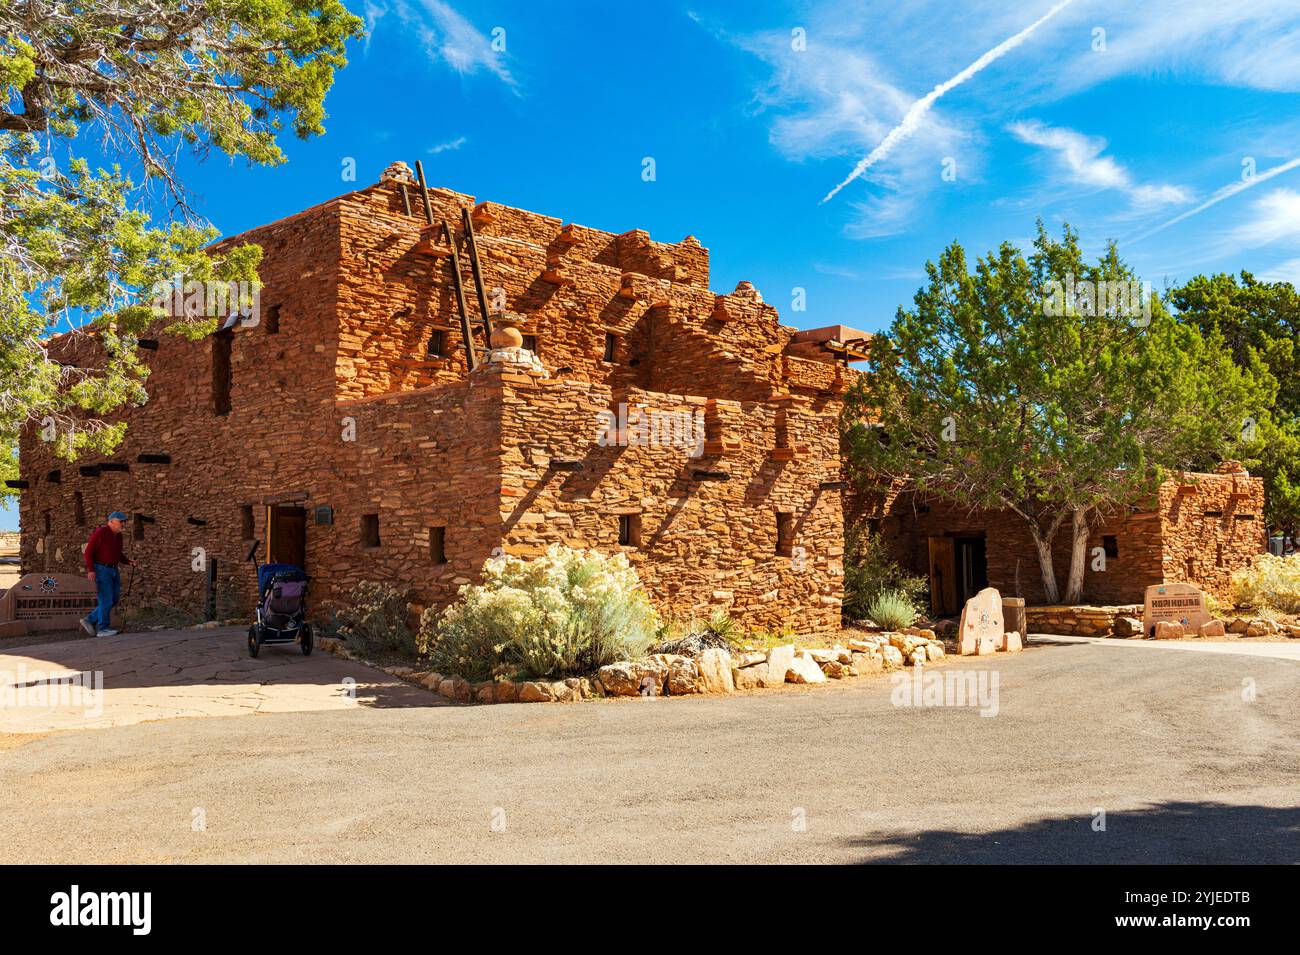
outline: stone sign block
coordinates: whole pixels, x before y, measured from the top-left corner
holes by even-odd
[[[1203,592],[1194,585],[1182,583],[1149,586],[1146,590],[1143,620],[1144,636],[1155,639],[1157,623],[1165,622],[1182,624],[1184,631],[1197,632],[1201,625],[1215,618],[1206,610]]]
[[[95,608],[97,601],[95,585],[84,577],[70,574],[27,574],[0,597],[0,624],[7,635],[15,635],[21,624],[23,632],[75,629],[82,618]]]
[[[1001,595],[997,589],[985,588],[967,601],[961,613],[958,630],[959,654],[964,655],[985,654],[994,652],[1001,643],[1005,632]]]

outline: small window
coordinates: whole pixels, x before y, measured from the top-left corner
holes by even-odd
[[[535,353],[537,352],[537,339],[536,335],[522,335],[522,346],[523,348]]]
[[[280,330],[280,306],[277,304],[269,307],[266,312],[265,319],[265,330],[266,334],[278,334]]]
[[[47,475],[47,481],[50,483],[61,483],[61,470],[51,470]]]
[[[49,536],[52,532],[52,511],[47,509],[43,513],[43,536]]]
[[[1221,543],[1216,543],[1216,567],[1220,568],[1224,567],[1223,549]]]
[[[379,516],[377,513],[361,515],[361,533],[363,546],[369,548],[376,548],[380,546]]]
[[[444,357],[446,354],[446,334],[444,330],[436,329],[430,333],[426,348],[426,355],[429,357]]]
[[[84,526],[86,522],[84,500],[82,492],[76,491],[73,498],[74,512],[74,521],[77,526]]]
[[[779,556],[792,556],[794,541],[794,514],[778,512],[776,516],[777,533],[776,552]]]
[[[429,527],[429,538],[431,562],[436,565],[441,565],[447,563],[445,551],[445,527]]]
[[[255,539],[254,510],[252,505],[244,505],[240,507],[241,530],[242,540],[250,540]]]
[[[213,413],[218,416],[228,415],[231,410],[232,367],[231,356],[233,333],[227,329],[212,336],[212,380],[211,385]]]
[[[616,359],[617,339],[617,335],[606,332],[604,339],[604,348],[603,361],[613,363]]]
[[[1119,553],[1117,539],[1116,535],[1104,535],[1102,539],[1105,557],[1112,559],[1119,557]]]
[[[641,516],[636,514],[619,515],[619,546],[640,547]]]
[[[133,515],[132,528],[132,539],[135,541],[143,541],[145,538],[145,524],[146,520],[144,515],[138,514]]]

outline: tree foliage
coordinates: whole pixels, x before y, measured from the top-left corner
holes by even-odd
[[[15,442],[25,425],[54,422],[58,453],[70,457],[91,450],[107,453],[122,439],[123,427],[106,419],[125,404],[142,402],[145,367],[136,354],[136,340],[151,321],[164,317],[151,301],[154,285],[180,276],[186,281],[255,281],[260,248],[245,246],[212,256],[205,249],[218,233],[190,213],[174,163],[185,147],[201,156],[213,149],[265,165],[284,161],[276,137],[287,124],[299,137],[322,133],[323,101],[336,69],[344,64],[344,46],[363,26],[338,0],[200,0],[183,4],[130,0],[101,3],[0,0],[0,176],[0,443],[0,477],[13,474]],[[182,222],[152,224],[139,187],[116,166],[96,169],[77,155],[97,140],[99,151],[141,170],[145,181],[162,181],[183,212]],[[100,356],[92,367],[66,367],[50,357],[44,339],[58,330],[91,336]],[[173,316],[168,327],[198,337],[216,327],[211,312]]]
[[[1256,438],[1247,449],[1247,464],[1266,481],[1266,518],[1270,528],[1295,540],[1300,534],[1300,293],[1288,282],[1261,282],[1248,272],[1241,272],[1240,279],[1231,275],[1198,276],[1167,293],[1168,301],[1183,321],[1195,324],[1205,334],[1219,333],[1241,367],[1250,367],[1256,360],[1267,366],[1279,385],[1273,413],[1261,418],[1255,426]]]
[[[1024,519],[1036,546],[1045,595],[1052,603],[1060,598],[1051,545],[1061,527],[1070,526],[1071,560],[1065,600],[1077,603],[1083,590],[1088,532],[1100,516],[1134,505],[1155,489],[1168,472],[1207,458],[1229,456],[1240,446],[1243,421],[1271,406],[1277,385],[1258,359],[1239,366],[1219,334],[1176,321],[1143,287],[1126,302],[1112,292],[1134,288],[1135,277],[1112,244],[1096,263],[1085,262],[1076,234],[1067,227],[1056,241],[1040,225],[1029,257],[1007,242],[969,267],[963,248],[955,243],[927,267],[928,284],[916,293],[913,309],[900,309],[889,331],[873,340],[869,369],[849,395],[845,413],[845,444],[851,466],[869,481],[908,480],[912,487],[970,507],[1010,511]]]

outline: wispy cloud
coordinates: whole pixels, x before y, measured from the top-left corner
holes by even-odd
[[[1007,128],[1012,135],[1022,142],[1052,151],[1060,167],[1073,183],[1087,187],[1120,191],[1125,194],[1138,206],[1148,209],[1163,205],[1187,202],[1191,199],[1190,193],[1182,187],[1170,184],[1138,182],[1128,169],[1109,156],[1102,155],[1107,146],[1105,138],[1089,136],[1072,129],[1051,126],[1031,120],[1011,123]]]
[[[938,85],[922,98],[912,103],[902,119],[869,154],[859,162],[848,176],[831,190],[821,201],[827,202],[878,162],[889,156],[897,145],[914,134],[924,118],[938,100],[948,92],[966,82],[994,62],[1029,39],[1042,25],[1074,2],[1074,0],[1060,0],[1048,12],[1024,29],[995,46],[948,80]]]
[[[416,37],[431,59],[445,63],[462,75],[486,72],[495,76],[514,92],[519,93],[518,84],[508,65],[505,52],[493,49],[493,42],[464,16],[442,0],[368,0],[363,7],[368,29],[366,47],[368,52],[370,39],[381,23],[391,14]]]
[[[463,146],[468,140],[467,136],[462,135],[452,140],[434,145],[429,148],[427,152],[434,155],[444,152],[457,150]]]
[[[1300,156],[1267,171],[1231,184],[1216,191],[1209,199],[1197,206],[1129,240],[1130,245],[1147,239],[1212,207],[1244,191],[1300,166]]]

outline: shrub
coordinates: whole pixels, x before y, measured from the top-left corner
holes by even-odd
[[[862,524],[846,526],[845,538],[843,615],[849,619],[858,620],[871,616],[868,609],[878,596],[887,591],[902,593],[914,605],[928,586],[928,581],[922,577],[912,576],[893,560],[880,535],[871,533]]]
[[[483,568],[484,583],[461,587],[458,601],[440,614],[429,610],[422,615],[419,638],[421,651],[433,668],[473,679],[521,673],[536,677],[562,676],[590,672],[606,664],[643,655],[660,625],[636,574],[623,554],[608,557],[597,552],[552,545],[544,555],[531,561],[509,556],[487,560]]]
[[[346,640],[350,648],[359,653],[372,653],[380,651],[392,651],[412,656],[416,649],[415,638],[407,622],[410,611],[407,595],[390,584],[363,581],[354,587],[349,594],[347,602],[336,614],[338,634]]]
[[[867,616],[879,626],[887,630],[899,630],[911,625],[917,619],[918,613],[912,600],[907,594],[901,591],[884,591],[876,595],[867,608]]]
[[[1271,554],[1262,554],[1257,556],[1250,567],[1234,573],[1232,580],[1233,597],[1238,606],[1295,614],[1300,613],[1300,553],[1281,558]]]

